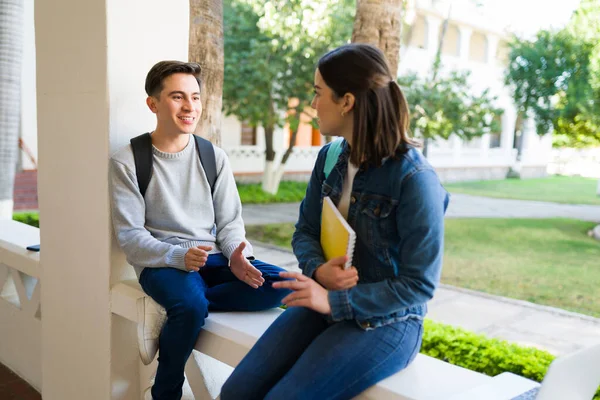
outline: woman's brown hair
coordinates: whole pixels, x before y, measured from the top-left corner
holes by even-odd
[[[393,157],[402,145],[418,146],[417,142],[408,137],[409,121],[409,110],[405,97],[396,81],[392,76],[387,62],[382,52],[374,46],[363,44],[348,44],[330,51],[320,59],[317,66],[324,81],[333,91],[337,100],[349,93],[355,96],[354,110],[354,122],[350,160],[354,165],[360,165],[364,160],[369,165],[380,166],[384,158]]]

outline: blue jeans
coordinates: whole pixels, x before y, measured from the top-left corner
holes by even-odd
[[[289,308],[267,330],[233,372],[222,388],[221,400],[243,400],[264,399],[268,400],[317,399],[350,399],[381,380],[403,369],[414,359],[420,348],[422,335],[422,319],[411,318],[367,331],[363,330],[353,321],[348,320],[331,324],[326,321],[322,315],[305,308]]]
[[[278,274],[284,269],[256,260],[251,264],[261,271],[265,280],[261,287],[255,289],[238,280],[229,269],[227,258],[221,254],[209,255],[205,266],[198,272],[187,272],[172,268],[145,268],[140,275],[140,283],[144,291],[167,310],[167,319],[159,338],[159,349],[158,367],[154,384],[152,388],[152,396],[154,400],[179,400],[182,395],[185,364],[192,351],[200,331],[210,310],[229,311],[258,311],[280,306],[282,298],[289,294],[288,290],[274,289],[271,283],[282,280]]]

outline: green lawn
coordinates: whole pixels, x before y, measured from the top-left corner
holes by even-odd
[[[468,182],[445,184],[446,189],[453,193],[461,193],[473,195],[500,198],[541,201],[571,204],[581,204],[600,205],[600,197],[596,195],[598,180],[592,178],[557,176],[552,176],[547,178],[527,179],[514,179]]]
[[[237,185],[242,203],[247,204],[283,203],[290,202],[298,202],[303,199],[307,188],[307,182],[282,181],[279,187],[277,194],[273,195],[263,192],[261,188],[261,184],[239,184]]]
[[[446,224],[446,236],[444,264],[442,283],[560,308],[593,316],[600,317],[600,298],[597,294],[600,283],[600,243],[588,237],[586,233],[595,224],[569,219],[447,219]],[[247,227],[248,236],[252,239],[289,247],[294,228],[292,224]]]

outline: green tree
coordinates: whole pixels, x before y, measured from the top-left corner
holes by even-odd
[[[600,3],[596,0],[583,0],[566,27],[558,31],[540,31],[532,41],[514,37],[510,43],[509,64],[506,74],[506,83],[510,85],[513,91],[513,96],[518,108],[518,123],[515,130],[522,130],[522,123],[528,115],[534,116],[538,134],[542,135],[554,130],[554,146],[580,147],[600,144],[600,53],[600,49],[597,45],[600,35]]]
[[[499,131],[498,116],[502,114],[502,110],[494,106],[495,98],[486,90],[480,94],[473,94],[468,82],[469,72],[451,72],[447,77],[436,77],[436,81],[426,78],[420,78],[415,74],[399,77],[398,82],[403,87],[411,113],[411,131],[424,139],[425,143],[423,153],[427,157],[428,148],[427,144],[428,140],[442,139],[446,140],[453,134],[467,141],[486,133]]]
[[[488,89],[478,95],[473,93],[468,83],[469,72],[452,71],[445,78],[439,74],[442,66],[441,54],[445,37],[450,19],[452,6],[451,2],[438,39],[438,46],[431,72],[431,77],[425,78],[419,78],[417,74],[411,74],[398,78],[399,84],[403,87],[411,113],[411,131],[424,139],[423,153],[427,158],[429,141],[437,139],[447,140],[453,134],[467,141],[490,132],[496,132],[500,130],[498,120],[503,111],[493,105],[497,97],[491,96]],[[478,2],[473,1],[474,6],[479,6]]]
[[[266,150],[266,168],[263,177],[263,189],[271,193],[276,192],[284,170],[285,164],[293,149],[301,116],[309,106],[313,93],[313,76],[317,58],[327,51],[348,41],[351,35],[353,4],[350,0],[330,0],[326,1],[306,0],[278,0],[274,1],[260,0],[236,0],[224,3],[225,59],[224,111],[253,126],[262,126],[265,132]],[[291,132],[290,145],[277,166],[273,140],[276,128],[288,122]]]

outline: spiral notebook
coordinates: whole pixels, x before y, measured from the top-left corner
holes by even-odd
[[[352,261],[356,238],[356,234],[350,226],[329,197],[324,197],[323,202],[321,221],[321,228],[320,241],[326,260],[345,255],[349,257],[344,267],[348,268],[352,266]]]

